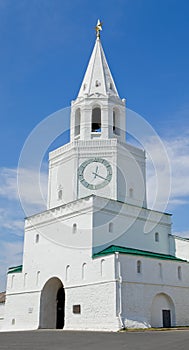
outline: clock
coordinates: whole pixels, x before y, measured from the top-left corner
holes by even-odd
[[[85,161],[79,166],[78,171],[78,178],[82,185],[90,190],[97,190],[102,188],[109,184],[112,178],[112,168],[108,161],[105,159],[94,157],[96,158],[92,158]]]

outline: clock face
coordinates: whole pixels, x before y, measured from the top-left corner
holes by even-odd
[[[80,166],[78,170],[78,176],[79,180],[83,186],[91,190],[95,190],[100,189],[108,185],[112,178],[112,168],[108,161],[104,159],[100,158],[92,158],[83,162]]]

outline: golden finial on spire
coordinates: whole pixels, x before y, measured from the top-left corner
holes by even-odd
[[[102,25],[103,23],[98,19],[96,27],[95,26],[96,34],[97,38],[100,38],[100,31],[102,31]]]

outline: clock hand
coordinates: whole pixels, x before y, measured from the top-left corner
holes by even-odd
[[[96,166],[96,169],[95,174],[93,171],[94,179],[95,179],[97,175],[98,170],[98,166]]]
[[[107,179],[98,174],[93,172],[92,174],[95,175],[95,179],[96,177],[96,176],[104,180],[105,180]]]
[[[93,171],[94,176],[94,180],[96,178],[98,170],[98,166],[96,166],[96,169],[95,174]]]

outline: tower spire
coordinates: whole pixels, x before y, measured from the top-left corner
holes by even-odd
[[[115,96],[119,98],[119,96],[112,76],[105,56],[100,39],[100,31],[102,31],[102,23],[98,18],[97,24],[95,28],[96,32],[96,40],[94,48],[90,58],[86,72],[79,92],[78,97],[79,98],[91,97],[98,96],[96,97],[104,96],[102,97],[109,96]]]

